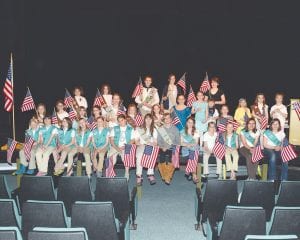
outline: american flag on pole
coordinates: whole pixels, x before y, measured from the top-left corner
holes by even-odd
[[[11,112],[13,108],[14,101],[13,86],[13,70],[12,55],[11,58],[10,62],[6,79],[3,89],[4,99],[4,110],[8,112]]]
[[[197,100],[191,85],[190,86],[190,87],[187,100],[187,106],[190,107],[191,107],[196,100]]]
[[[300,102],[295,102],[292,104],[293,110],[295,110],[296,113],[300,121]]]
[[[200,91],[203,93],[205,93],[210,90],[211,86],[210,88],[210,83],[209,81],[207,72],[206,71],[206,75],[200,87]]]
[[[184,73],[182,77],[181,77],[177,83],[177,85],[181,87],[183,90],[185,95],[187,87],[186,86],[186,73]]]
[[[259,139],[256,145],[253,150],[252,157],[251,161],[254,163],[259,162],[264,156],[262,152],[262,148],[260,142],[260,141]]]
[[[283,162],[287,162],[296,158],[297,158],[297,155],[293,148],[289,143],[287,138],[284,138],[282,146],[281,154],[282,160]]]
[[[116,174],[114,170],[113,158],[111,155],[110,157],[105,159],[105,166],[106,168],[105,173],[106,177],[112,178],[116,176]]]
[[[72,107],[70,109],[69,107],[69,112],[68,112],[70,120],[72,121],[76,120],[77,116],[77,114]]]
[[[140,77],[138,82],[133,92],[132,97],[133,98],[134,98],[141,95],[143,90],[143,86],[141,77]]]
[[[171,115],[172,119],[172,124],[175,126],[179,124],[180,122],[181,124],[181,122],[175,111],[176,110],[174,110]]]
[[[180,147],[179,145],[172,145],[172,156],[171,160],[174,167],[175,168],[179,168],[180,164],[179,163],[179,157],[180,159],[179,155]]]
[[[223,160],[222,159],[224,158],[226,149],[224,140],[221,134],[218,134],[215,145],[214,144],[213,150],[212,150],[216,158]]]
[[[26,160],[29,161],[30,159],[32,147],[34,143],[34,140],[30,135],[26,134],[25,138],[24,147],[25,148],[23,148]]]
[[[117,115],[117,116],[122,115],[126,115],[126,111],[124,106],[123,103],[121,103],[118,110]]]
[[[55,125],[56,124],[58,124],[58,120],[57,115],[55,110],[54,108],[51,118],[51,123]]]
[[[226,131],[227,124],[232,124],[233,126],[233,130],[236,131],[239,126],[237,122],[229,119],[224,118],[220,118],[219,122],[217,128],[218,126],[218,131],[222,133]]]
[[[100,106],[100,107],[105,104],[105,100],[101,94],[98,88],[96,94],[96,95],[95,97],[93,106]]]
[[[23,112],[31,110],[34,110],[35,108],[35,104],[33,98],[29,89],[28,87],[26,95],[24,99],[21,107],[21,111]]]
[[[136,165],[136,150],[137,146],[134,144],[125,144],[124,157],[124,166],[127,167],[135,167]]]
[[[188,174],[191,173],[195,173],[197,168],[199,153],[199,151],[197,150],[189,150],[189,155],[185,171],[187,175]]]
[[[268,120],[267,117],[263,116],[261,116],[260,122],[260,126],[262,130],[267,128],[268,124]]]
[[[10,138],[8,138],[7,147],[7,161],[10,165],[11,163],[11,161],[13,153],[16,147],[17,143],[16,141]]]
[[[72,107],[73,99],[69,91],[66,89],[64,100],[64,104],[67,105],[65,106],[71,108]]]
[[[155,166],[159,151],[159,147],[158,146],[154,146],[146,145],[142,156],[141,162],[141,166],[147,168],[153,169]]]
[[[94,122],[94,118],[95,117],[91,116],[87,119],[87,124],[88,128],[92,131],[95,129],[96,129],[97,125],[95,121]]]
[[[139,112],[138,112],[135,117],[134,120],[136,124],[137,127],[138,125],[138,127],[142,125],[144,121],[144,120],[141,113]]]

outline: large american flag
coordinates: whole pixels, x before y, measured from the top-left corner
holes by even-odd
[[[137,146],[134,144],[125,144],[124,157],[124,166],[127,167],[135,167],[136,165],[136,150]]]
[[[177,85],[181,87],[183,90],[185,95],[187,87],[186,86],[186,73],[184,73],[182,77],[181,77],[177,83]]]
[[[112,178],[116,176],[116,174],[114,170],[113,158],[111,155],[110,157],[105,159],[105,166],[106,168],[105,173],[106,177]]]
[[[10,62],[6,79],[3,89],[4,99],[4,110],[8,112],[11,112],[13,108],[14,101],[13,86],[13,69],[12,56]]]
[[[72,107],[70,108],[69,109],[69,113],[68,111],[69,117],[71,120],[72,121],[76,120],[77,116],[77,114]]]
[[[256,145],[253,150],[251,161],[254,163],[259,162],[264,156],[262,152],[262,149],[261,144],[259,139]]]
[[[87,124],[88,128],[92,131],[92,130],[96,129],[97,125],[95,121],[94,122],[94,118],[95,117],[91,116],[87,119]]]
[[[58,124],[58,120],[57,115],[55,110],[54,108],[51,118],[51,123],[54,124]]]
[[[133,98],[134,98],[141,95],[143,90],[142,80],[141,77],[140,77],[138,82],[133,92],[132,97]]]
[[[195,173],[197,168],[199,153],[199,151],[197,150],[189,150],[189,155],[185,171],[187,175],[188,174],[191,173]]]
[[[21,111],[23,112],[31,110],[34,110],[35,108],[35,104],[33,98],[29,89],[28,87],[26,95],[24,99],[21,107]]]
[[[139,112],[138,112],[135,117],[134,120],[136,124],[137,127],[138,125],[138,127],[142,125],[144,121],[144,120],[141,113]]]
[[[265,116],[261,116],[260,123],[260,127],[262,130],[267,128],[268,124],[268,118]]]
[[[142,156],[141,162],[141,166],[147,168],[153,169],[155,166],[159,151],[159,147],[158,146],[154,146],[146,145]]]
[[[206,75],[200,87],[200,91],[203,93],[205,93],[210,90],[211,86],[210,88],[210,83],[209,81],[207,72],[206,71]]]
[[[69,91],[66,89],[64,100],[64,104],[67,105],[65,106],[71,108],[72,107],[73,99]]]
[[[14,139],[8,138],[7,145],[7,161],[10,165],[11,163],[11,161],[13,153],[16,147],[17,143]]]
[[[103,96],[101,94],[98,88],[96,94],[96,95],[95,97],[93,106],[100,106],[100,107],[105,104],[105,100]]]
[[[190,86],[190,87],[187,100],[187,106],[190,107],[191,107],[196,100],[197,100],[191,85]]]
[[[300,102],[294,102],[292,105],[293,111],[294,109],[300,121]]]
[[[28,134],[26,134],[25,139],[24,146],[23,148],[26,160],[28,161],[30,160],[32,147],[34,143],[34,139]]]
[[[179,154],[180,148],[180,146],[178,145],[172,145],[172,156],[171,160],[174,167],[175,168],[179,168],[180,164],[179,162],[180,158]]]
[[[223,138],[221,134],[218,134],[215,145],[214,144],[213,150],[212,150],[216,158],[217,158],[222,160],[224,158],[226,150],[225,143]]]
[[[289,143],[287,138],[284,138],[282,146],[281,154],[282,160],[283,162],[287,162],[296,158],[297,158],[297,155],[293,148]]]

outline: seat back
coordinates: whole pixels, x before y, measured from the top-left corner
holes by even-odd
[[[21,208],[22,210],[23,203],[27,201],[28,200],[51,201],[55,201],[56,199],[54,191],[54,187],[52,177],[50,176],[37,177],[35,176],[23,176],[21,180],[20,191],[18,195],[20,203]]]
[[[242,193],[239,205],[244,206],[259,206],[264,208],[266,212],[266,218],[268,222],[270,218],[275,204],[275,189],[274,184],[273,182],[263,181],[244,181],[244,184]]]
[[[37,227],[32,230],[34,231],[30,231],[28,235],[28,240],[88,240],[88,237],[85,229],[83,228],[47,228]]]
[[[22,225],[23,235],[24,239],[27,239],[28,232],[32,230],[35,227],[45,227],[66,228],[67,226],[66,215],[64,206],[63,202],[55,201],[31,201],[29,200],[23,204],[22,221]]]
[[[72,206],[76,201],[88,201],[88,202],[92,201],[92,196],[90,187],[90,183],[88,177],[83,176],[85,177],[75,176],[77,177],[61,177],[59,181],[57,195],[57,200],[59,201],[63,201],[66,209],[67,216],[71,216],[71,212]]]
[[[300,181],[282,181],[280,187],[279,193],[276,205],[278,206],[293,207],[300,207],[300,190],[299,192],[300,186]]]
[[[16,227],[0,227],[0,240],[22,240],[22,237],[20,232],[18,228]]]
[[[295,235],[250,235],[246,236],[245,240],[298,240],[298,237]]]
[[[114,211],[116,216],[122,224],[126,223],[128,219],[130,210],[129,196],[128,183],[126,178],[97,178],[96,190],[95,195],[95,200],[98,201],[105,202],[109,202],[109,201],[113,203]]]
[[[223,224],[221,229],[220,236],[219,240],[237,240],[244,239],[246,235],[253,234],[265,234],[266,230],[265,210],[261,207],[234,207],[228,206],[225,210]]]
[[[203,199],[203,205],[202,222],[206,221],[208,217],[212,218],[216,221],[221,221],[225,210],[226,206],[231,205],[233,206],[237,204],[238,195],[237,190],[237,182],[228,180],[208,180],[205,191]]]
[[[300,239],[300,207],[275,207],[272,214],[270,231],[269,232],[270,235],[290,234],[294,234],[297,235]]]
[[[10,196],[7,185],[6,179],[4,175],[0,175],[0,199],[6,199],[10,198]]]
[[[84,227],[88,234],[90,240],[95,240],[99,239],[104,240],[118,240],[118,237],[113,208],[112,202],[76,202],[73,206],[72,210],[71,227]]]
[[[20,228],[20,218],[19,214],[15,201],[12,199],[0,199],[0,226],[14,226]]]

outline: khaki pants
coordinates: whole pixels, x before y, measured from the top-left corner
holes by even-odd
[[[103,151],[97,152],[95,149],[93,156],[93,164],[95,168],[96,168],[98,172],[102,172],[103,168],[104,160],[105,155],[107,151],[106,147],[105,149],[101,150]],[[98,156],[98,163],[97,160],[97,154]]]
[[[50,155],[54,152],[55,148],[55,147],[50,146],[44,149],[40,147],[37,149],[36,154],[36,158],[38,170],[41,172],[46,173],[48,172],[48,164]]]
[[[67,172],[69,172],[69,171],[72,167],[74,156],[77,152],[71,151],[76,148],[71,148],[69,147],[65,149],[61,152],[61,155],[55,166],[55,171],[59,170],[64,169],[64,162],[67,157],[68,157],[68,161]]]
[[[84,148],[83,152],[84,160],[85,158],[86,168],[86,173],[89,177],[91,174],[91,161],[90,152],[90,148],[86,147],[88,148]],[[68,172],[69,170],[69,164],[71,169],[72,164],[71,161],[71,158],[73,161],[74,154],[75,156],[78,152],[77,148],[74,148],[69,152],[68,157]],[[70,159],[69,157],[70,155]]]
[[[226,165],[226,170],[229,171],[233,171],[237,172],[238,170],[238,165],[239,155],[237,150],[235,149],[230,152],[230,150],[228,149],[226,149],[225,157]]]
[[[203,155],[203,174],[209,174],[208,162],[209,158],[211,155],[210,153],[206,152],[204,152]],[[217,166],[217,170],[216,174],[222,174],[222,160],[217,158],[216,159]]]
[[[30,158],[29,162],[27,161],[25,156],[24,149],[22,149],[19,151],[20,163],[25,166],[30,166],[27,168],[32,169],[36,169],[36,156],[37,146],[33,146],[31,150]]]
[[[137,145],[136,156],[136,175],[138,176],[142,176],[142,172],[143,168],[141,165],[141,161],[145,147],[145,145],[139,145],[138,147]],[[147,171],[147,175],[153,175],[154,173],[154,169],[148,169]]]

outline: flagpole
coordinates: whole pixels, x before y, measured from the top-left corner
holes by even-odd
[[[13,131],[13,139],[15,140],[16,138],[15,131],[16,133],[15,128],[15,104],[14,89],[14,82],[13,78],[14,80],[13,73],[13,61],[12,52],[10,57],[11,65],[11,80],[13,92],[13,102],[12,109],[13,107],[12,112],[12,117],[13,125],[12,123]]]

